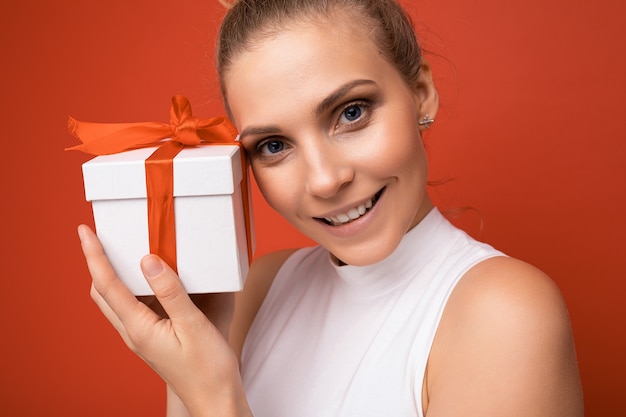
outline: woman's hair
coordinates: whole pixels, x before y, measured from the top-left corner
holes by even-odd
[[[227,100],[224,87],[224,76],[237,55],[254,47],[255,43],[272,36],[284,30],[302,24],[327,22],[332,18],[344,18],[361,28],[365,29],[380,52],[390,63],[394,65],[409,85],[414,85],[418,78],[422,53],[417,41],[414,29],[410,18],[395,0],[235,0],[223,20],[219,34],[217,49],[217,66],[223,97]]]

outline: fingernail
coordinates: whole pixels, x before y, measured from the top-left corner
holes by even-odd
[[[77,229],[79,238],[81,242],[83,241],[84,237],[84,231],[82,225],[79,225]]]
[[[162,273],[164,269],[161,261],[157,257],[148,255],[148,256],[144,257],[142,261],[142,269],[144,274],[147,278],[151,278],[155,277],[161,273]]]

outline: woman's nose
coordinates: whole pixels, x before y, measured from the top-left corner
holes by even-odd
[[[321,198],[330,198],[334,196],[354,179],[354,170],[351,165],[347,156],[341,154],[341,151],[331,146],[322,146],[307,150],[306,192],[312,195]]]

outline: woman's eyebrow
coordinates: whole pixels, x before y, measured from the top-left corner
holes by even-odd
[[[358,79],[346,83],[341,86],[334,91],[321,101],[318,105],[315,112],[316,116],[319,116],[350,92],[354,88],[361,85],[372,84],[376,84],[374,81],[366,79]]]
[[[376,85],[375,81],[366,79],[358,79],[356,80],[350,81],[342,85],[332,92],[321,101],[316,108],[315,113],[316,117],[319,116],[349,93],[353,89],[362,85]],[[278,126],[267,126],[249,127],[240,132],[240,140],[249,135],[263,135],[280,133],[280,129]]]
[[[273,126],[262,126],[260,127],[250,127],[243,130],[239,135],[239,140],[243,140],[244,137],[250,135],[260,135],[275,134],[280,133],[280,128]]]

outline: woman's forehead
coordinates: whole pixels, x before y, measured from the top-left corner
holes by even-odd
[[[327,48],[332,47],[333,51],[339,48],[347,52],[359,48],[376,51],[377,47],[372,40],[371,31],[366,30],[364,26],[344,19],[334,18],[325,18],[318,21],[310,20],[285,24],[273,30],[261,31],[256,38],[243,49],[233,56],[228,67],[220,75],[223,80],[228,80],[231,74],[248,61],[253,59],[258,63],[270,63],[275,66],[282,65],[286,59],[306,57],[304,52],[314,49],[320,44]],[[331,56],[333,52],[329,50],[327,55]]]
[[[364,31],[355,29],[348,25],[314,24],[287,30],[260,41],[252,48],[238,55],[223,77],[226,98],[235,119],[240,119],[239,115],[242,110],[256,109],[287,105],[296,99],[302,103],[317,101],[339,86],[356,79],[377,79],[389,76],[388,72],[395,69],[388,64],[368,36],[364,35]]]

